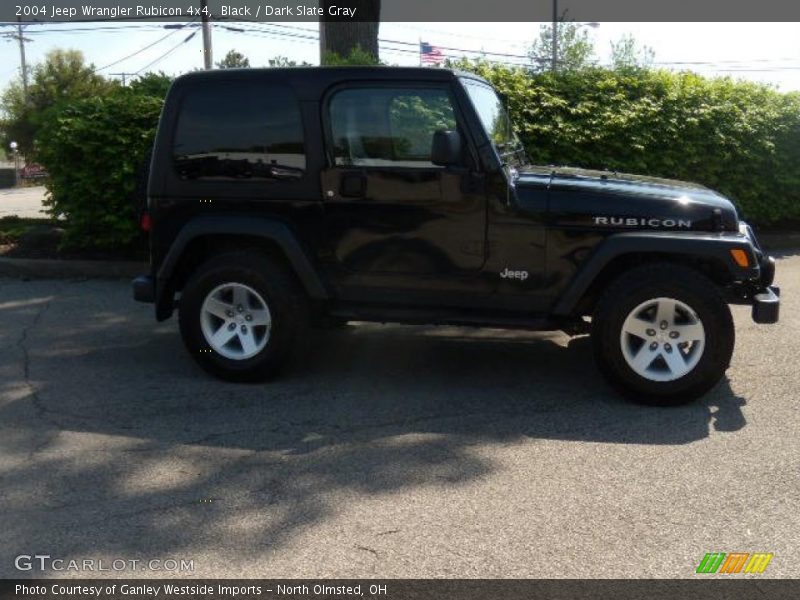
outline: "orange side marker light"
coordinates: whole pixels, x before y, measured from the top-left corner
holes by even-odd
[[[747,268],[749,265],[749,258],[745,250],[738,248],[730,249],[730,253],[737,265],[743,268]]]

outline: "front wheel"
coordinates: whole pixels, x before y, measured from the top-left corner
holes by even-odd
[[[605,378],[627,396],[637,402],[656,405],[679,405],[700,397],[720,380],[730,363],[734,345],[735,332],[731,313],[715,284],[699,272],[681,265],[659,264],[636,268],[622,275],[610,285],[598,304],[593,317],[593,339],[596,362]]]

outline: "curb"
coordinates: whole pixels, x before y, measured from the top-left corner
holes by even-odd
[[[103,261],[89,260],[0,258],[0,276],[27,279],[59,279],[82,278],[113,279],[132,279],[141,274],[149,272],[149,266],[147,262],[129,261]]]

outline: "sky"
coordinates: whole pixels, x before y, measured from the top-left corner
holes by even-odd
[[[726,75],[771,84],[783,91],[800,90],[800,23],[623,23],[601,22],[587,27],[600,63],[609,61],[611,42],[628,33],[655,51],[655,65],[675,70],[693,70],[705,75]],[[197,27],[167,30],[162,22],[113,24],[49,23],[26,26],[26,52],[29,65],[41,61],[48,51],[57,48],[78,49],[104,75],[120,78],[124,72],[127,79],[150,70],[162,71],[173,75],[203,67],[202,42],[199,31],[189,41],[184,41]],[[435,23],[381,23],[379,37],[383,40],[380,57],[389,64],[414,65],[419,63],[417,45],[420,40],[445,48],[446,55],[476,57],[482,50],[489,59],[521,64],[529,47],[538,34],[540,23]],[[227,23],[214,23],[212,37],[215,62],[233,48],[249,58],[252,66],[266,66],[269,59],[279,55],[301,62],[318,63],[317,23]],[[0,37],[0,88],[4,88],[19,72],[19,49],[16,40]],[[11,26],[0,27],[0,33],[12,31]]]

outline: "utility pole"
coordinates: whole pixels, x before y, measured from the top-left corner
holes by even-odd
[[[207,0],[201,0],[202,28],[203,45],[204,67],[207,71],[213,68],[212,46],[211,37],[211,28],[209,20]]]
[[[557,70],[558,66],[558,0],[553,0],[552,3],[553,8],[552,17],[552,62],[551,69],[554,74]]]
[[[109,75],[118,76],[120,76],[122,85],[124,87],[126,86],[127,76],[130,75],[136,75],[136,73],[133,73],[121,72],[119,73],[109,73]]]
[[[28,97],[28,77],[25,52],[25,42],[30,41],[23,36],[23,29],[20,17],[17,18],[18,22],[17,27],[18,31],[16,36],[18,40],[20,49],[20,59],[24,98],[27,103]]]
[[[28,71],[26,61],[25,46],[25,42],[29,42],[33,40],[24,37],[23,32],[24,29],[20,17],[17,17],[16,33],[8,33],[0,34],[1,35],[18,41],[20,52],[20,71],[22,82],[25,103],[28,99]]]

